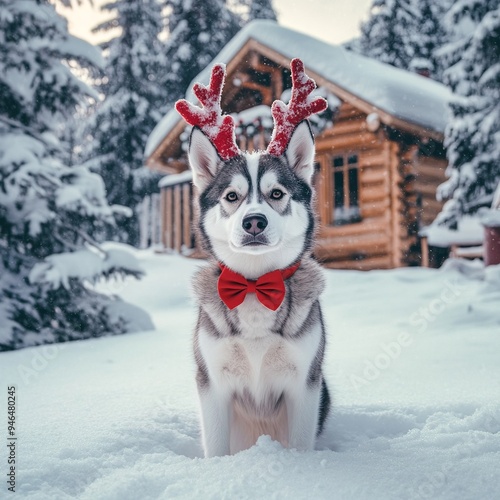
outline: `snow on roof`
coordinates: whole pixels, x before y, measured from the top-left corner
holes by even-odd
[[[192,170],[187,170],[178,174],[172,174],[164,176],[159,182],[158,185],[161,188],[163,188],[186,182],[192,181]]]
[[[484,237],[484,229],[479,218],[471,216],[464,216],[458,223],[458,230],[453,230],[435,223],[421,230],[419,235],[428,237],[429,245],[446,248],[455,245],[478,245],[482,244]]]
[[[449,116],[448,103],[452,95],[450,90],[440,83],[413,73],[408,72],[349,51],[340,46],[333,45],[310,36],[282,26],[271,20],[257,20],[246,25],[224,48],[214,59],[214,61],[228,64],[248,40],[252,39],[291,59],[297,56],[303,60],[307,71],[312,71],[341,88],[395,117],[431,130],[443,133]],[[181,118],[173,108],[157,125],[148,139],[145,152],[146,157],[150,156],[169,132]],[[212,62],[193,80],[186,95],[187,100],[196,102],[192,89],[194,82],[199,81],[208,84]]]

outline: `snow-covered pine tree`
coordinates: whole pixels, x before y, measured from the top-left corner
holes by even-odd
[[[457,95],[451,104],[452,118],[445,132],[445,144],[447,148],[449,163],[447,172],[449,179],[438,189],[438,198],[448,199],[437,221],[453,228],[464,214],[474,213],[481,207],[490,205],[496,188],[500,180],[500,7],[498,0],[458,0],[451,8],[446,17],[450,30],[454,36],[453,41],[443,48],[443,58],[448,68],[444,74],[445,80]]]
[[[413,21],[413,35],[409,41],[412,55],[409,65],[410,70],[424,74],[428,73],[429,77],[442,82],[442,69],[438,52],[447,41],[447,32],[444,27],[443,18],[452,0],[441,0],[437,2],[434,0],[411,0],[416,17]]]
[[[114,221],[112,208],[106,202],[102,179],[84,167],[67,167],[59,159],[65,158],[64,143],[60,141],[61,131],[78,106],[85,106],[89,99],[96,99],[98,95],[72,72],[71,67],[89,68],[101,64],[100,54],[90,45],[68,34],[66,20],[59,16],[49,2],[42,0],[24,1],[0,0],[0,351],[32,345],[98,336],[108,333],[124,333],[130,326],[118,310],[120,305],[114,297],[97,294],[88,283],[112,274],[141,274],[132,257],[121,249],[104,250],[95,241],[96,236]]]
[[[277,16],[273,6],[272,0],[248,0],[249,2],[248,21],[259,19],[268,19],[272,20],[277,21]]]
[[[139,243],[139,229],[136,208],[144,196],[156,191],[159,177],[143,166],[143,152],[149,134],[161,117],[161,111],[166,99],[166,92],[161,78],[166,71],[164,48],[159,36],[163,29],[162,5],[159,0],[113,0],[101,6],[102,10],[114,13],[115,17],[95,27],[94,32],[106,32],[120,28],[119,32],[107,42],[101,44],[106,60],[105,76],[98,81],[98,90],[104,97],[104,101],[99,104],[89,123],[88,132],[90,143],[85,152],[86,164],[103,178],[109,203],[129,207],[133,213],[131,217],[124,218],[120,221],[118,239],[134,245]]]
[[[360,45],[362,54],[402,69],[409,69],[414,53],[413,42],[415,35],[415,22],[418,16],[410,0],[373,0],[370,17],[361,27]]]
[[[168,91],[167,102],[167,107],[171,107],[175,101],[184,95],[189,85],[198,73],[208,65],[217,54],[238,31],[241,26],[241,18],[228,8],[225,0],[189,0],[166,0],[166,4],[169,8],[169,13],[167,17],[167,25],[169,34],[166,44],[165,52],[168,64],[165,74],[165,85]]]

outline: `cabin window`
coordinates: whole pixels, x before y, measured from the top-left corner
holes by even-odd
[[[341,225],[353,223],[361,221],[359,205],[359,166],[358,155],[350,153],[333,157],[331,166],[333,195],[333,202],[332,225]]]

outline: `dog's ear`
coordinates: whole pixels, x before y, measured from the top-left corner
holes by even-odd
[[[193,183],[201,192],[209,184],[216,174],[219,167],[222,161],[212,143],[208,138],[199,128],[195,127],[192,131],[190,138],[188,153],[189,161],[193,174]]]
[[[314,169],[314,159],[315,151],[313,135],[308,123],[305,119],[295,128],[286,150],[285,155],[290,166],[294,171],[298,177],[302,179],[310,185]]]

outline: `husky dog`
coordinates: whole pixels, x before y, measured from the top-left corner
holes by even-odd
[[[307,119],[290,128],[291,135],[280,146],[278,155],[267,152],[244,153],[237,151],[225,156],[219,142],[196,126],[191,135],[188,154],[198,197],[198,231],[201,242],[212,258],[209,265],[200,269],[194,277],[194,287],[199,307],[199,314],[194,336],[194,353],[197,366],[197,383],[201,407],[203,444],[206,457],[232,454],[254,445],[260,435],[267,434],[287,447],[312,451],[316,437],[322,430],[329,410],[330,398],[322,373],[322,365],[325,349],[325,330],[319,300],[325,284],[321,268],[310,256],[314,232],[313,195],[314,141]],[[179,111],[188,120],[181,105]]]

